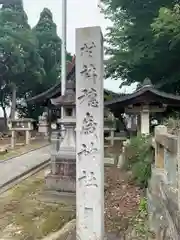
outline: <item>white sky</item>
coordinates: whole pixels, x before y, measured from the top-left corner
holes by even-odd
[[[104,35],[106,27],[111,23],[107,20],[105,20],[103,16],[97,6],[98,0],[67,0],[68,5],[67,8],[67,50],[73,54],[75,53],[75,29],[80,27],[91,26],[100,26]],[[50,9],[53,14],[54,21],[57,25],[58,34],[61,38],[61,10],[62,0],[23,0],[25,10],[28,16],[30,26],[34,26],[37,22],[41,12],[45,7]],[[109,79],[105,80],[104,87],[115,92],[120,92],[119,86],[121,81],[119,80],[113,80]],[[124,92],[132,91],[132,88],[123,89]],[[2,114],[0,109],[0,111],[0,117]]]

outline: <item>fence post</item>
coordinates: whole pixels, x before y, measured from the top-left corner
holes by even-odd
[[[156,138],[157,140],[157,135],[161,135],[162,133],[162,135],[167,133],[167,127],[163,125],[159,125],[155,127],[155,167],[158,168],[162,168],[163,164],[162,162],[162,158],[161,153],[163,152],[160,152],[160,144],[157,143]],[[164,152],[164,149],[163,150]]]

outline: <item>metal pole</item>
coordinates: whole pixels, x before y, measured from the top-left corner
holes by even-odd
[[[61,53],[61,95],[64,95],[66,86],[66,35],[67,17],[67,1],[65,0],[61,0],[62,2],[62,36]],[[64,110],[62,106],[61,111],[61,119],[62,119],[64,115]]]

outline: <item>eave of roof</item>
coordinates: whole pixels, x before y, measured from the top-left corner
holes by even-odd
[[[132,100],[140,96],[141,95],[145,94],[146,92],[150,92],[157,96],[159,96],[161,98],[166,98],[167,100],[171,100],[179,102],[180,105],[180,96],[178,96],[171,94],[160,91],[156,89],[151,85],[146,85],[148,86],[143,86],[142,88],[137,91],[133,92],[135,93],[125,95],[113,100],[107,101],[105,102],[105,106],[109,106],[120,103],[122,104],[124,102],[130,100]]]
[[[37,95],[27,99],[27,103],[32,104],[32,103],[46,101],[48,99],[53,98],[56,94],[61,93],[61,83],[58,83],[46,91],[41,93]],[[69,67],[67,76],[67,80],[71,78],[71,77],[75,72],[75,57],[72,62],[73,63],[69,63],[70,65]],[[112,96],[117,98],[121,96],[123,94],[113,92],[113,91],[106,89],[104,89],[105,93],[107,94],[111,94]]]
[[[61,92],[61,82],[60,82],[56,84],[46,91],[41,93],[37,95],[27,99],[27,103],[32,104],[30,103],[42,101],[42,98],[46,98],[44,100],[51,98],[57,94]],[[70,67],[67,75],[67,80],[70,79],[70,78],[73,74],[75,70],[75,65],[73,62],[73,66],[71,63],[71,69]]]

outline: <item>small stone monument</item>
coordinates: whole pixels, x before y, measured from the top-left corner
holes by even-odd
[[[33,129],[33,124],[34,120],[30,118],[26,118],[22,119],[13,119],[9,120],[9,124],[8,125],[12,135],[11,138],[11,148],[13,149],[15,147],[16,143],[16,133],[22,131],[26,132],[25,133],[25,143],[26,145],[30,144],[31,136],[31,132]]]
[[[44,134],[45,137],[49,136],[48,135],[48,127],[47,114],[48,116],[47,112],[43,112],[42,116],[39,116],[38,127],[38,132]]]
[[[69,192],[75,192],[76,188],[76,155],[75,132],[76,119],[75,108],[75,99],[74,82],[69,80],[67,83],[66,91],[64,96],[61,96],[55,99],[51,99],[51,103],[56,106],[63,106],[64,110],[64,118],[58,120],[58,124],[64,125],[65,129],[64,128],[65,133],[64,135],[61,131],[57,132],[53,132],[51,138],[52,142],[51,165],[51,172],[46,177],[46,184],[49,189],[58,191]],[[60,144],[57,143],[60,141]]]

